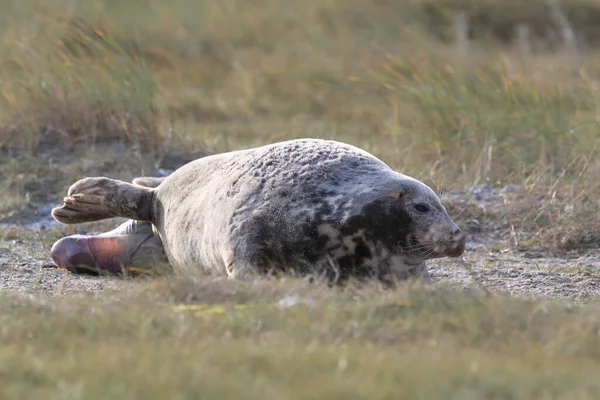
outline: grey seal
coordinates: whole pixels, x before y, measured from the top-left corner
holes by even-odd
[[[430,280],[425,261],[436,258],[461,256],[465,248],[465,237],[447,213],[436,194],[422,182],[393,170],[378,158],[352,145],[322,139],[298,139],[247,149],[207,156],[188,163],[164,178],[139,178],[130,183],[103,177],[84,178],[70,187],[61,207],[53,209],[52,216],[61,223],[73,224],[117,217],[151,223],[155,234],[162,244],[168,261],[177,272],[206,272],[237,278],[256,272],[278,271],[320,275],[339,283],[351,277],[380,279],[386,283],[414,276]]]

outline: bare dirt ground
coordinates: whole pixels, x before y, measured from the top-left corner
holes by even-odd
[[[42,147],[38,156],[41,165],[50,165],[47,171],[36,169],[30,173],[31,177],[21,185],[26,188],[23,200],[16,196],[3,210],[4,218],[0,218],[0,292],[41,293],[56,295],[85,291],[98,291],[129,288],[140,284],[140,279],[71,274],[56,267],[50,257],[50,249],[54,241],[63,236],[74,233],[86,234],[110,230],[123,221],[117,220],[67,227],[57,224],[50,215],[51,208],[57,205],[62,196],[50,194],[54,192],[62,193],[75,176],[109,175],[125,179],[133,178],[135,168],[127,164],[126,148],[110,142],[90,150],[80,149],[77,157],[67,157],[68,154],[54,146]],[[482,290],[500,291],[523,297],[540,297],[586,301],[600,296],[600,251],[599,247],[577,252],[556,252],[530,247],[520,248],[511,244],[517,233],[508,231],[506,227],[481,225],[472,230],[464,220],[456,220],[470,236],[464,259],[443,259],[429,261],[432,279],[435,285],[451,284],[460,287],[476,287]],[[512,185],[496,188],[483,184],[465,190],[445,193],[442,200],[455,206],[448,211],[464,208],[469,204],[488,213],[499,212],[506,204],[533,200],[521,197],[518,185]],[[168,154],[157,164],[144,166],[146,174],[163,175],[189,161],[190,157],[179,154]],[[26,161],[15,158],[23,170]],[[3,171],[11,172],[8,164],[3,164]]]
[[[431,273],[434,280],[439,283],[449,283],[463,287],[469,287],[475,285],[493,291],[501,291],[523,297],[547,297],[559,299],[567,299],[584,301],[600,297],[600,251],[591,251],[584,254],[555,257],[538,253],[523,253],[510,250],[502,252],[490,252],[486,246],[472,243],[471,249],[466,253],[466,260],[470,263],[472,274],[458,262],[450,260],[438,260],[430,263]]]
[[[552,255],[540,250],[518,251],[507,246],[503,248],[502,241],[486,233],[478,235],[471,235],[464,258],[466,263],[459,259],[433,260],[429,262],[431,274],[435,285],[448,284],[464,287],[476,287],[482,290],[501,291],[523,297],[544,297],[585,301],[600,296],[600,250]],[[141,280],[133,278],[102,277],[72,274],[56,268],[50,257],[50,246],[58,234],[51,229],[41,229],[39,224],[17,226],[13,224],[0,242],[0,292],[43,293],[57,295],[73,292],[128,288],[138,285]]]
[[[100,291],[108,289],[116,289],[130,287],[137,284],[136,280],[105,276],[97,276],[72,274],[57,267],[50,257],[50,246],[41,243],[39,237],[44,234],[33,235],[30,231],[26,233],[27,239],[12,239],[0,241],[0,293],[18,292],[23,293],[41,293],[59,295],[71,292],[90,291]],[[11,236],[18,232],[13,229]]]

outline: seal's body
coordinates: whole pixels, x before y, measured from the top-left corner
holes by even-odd
[[[86,178],[72,185],[63,206],[53,210],[53,216],[62,223],[78,223],[119,216],[152,223],[163,245],[169,261],[177,271],[206,271],[238,278],[250,271],[281,270],[323,274],[333,279],[373,276],[384,280],[407,277],[416,272],[427,279],[425,260],[445,256],[458,256],[464,251],[465,239],[448,215],[433,191],[423,183],[394,171],[374,156],[353,146],[333,141],[302,139],[204,157],[185,165],[166,178],[139,178],[131,184],[106,178]]]

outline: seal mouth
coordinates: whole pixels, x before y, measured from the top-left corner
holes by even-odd
[[[405,265],[413,267],[419,266],[421,264],[427,260],[417,260],[419,261],[411,260],[405,260],[404,263]]]
[[[446,237],[438,237],[437,240],[423,241],[419,241],[416,233],[410,233],[406,235],[405,239],[397,244],[397,251],[401,253],[411,260],[409,261],[417,264],[427,260],[448,257],[459,257],[464,253],[466,246],[466,236],[458,229]]]
[[[406,238],[404,242],[399,242],[397,245],[397,250],[408,258],[405,262],[407,265],[416,266],[429,259],[438,257],[437,254],[439,250],[437,243],[422,243],[417,239],[415,235],[411,233]]]
[[[398,251],[409,258],[406,263],[409,265],[417,265],[427,260],[448,257],[459,257],[465,252],[465,241],[464,239],[454,242],[448,242],[420,243],[412,238],[406,241],[410,244],[403,246],[398,243]]]
[[[421,244],[418,240],[415,235],[411,233],[407,235],[407,240],[409,247],[414,247],[421,246]]]
[[[464,252],[466,247],[466,240],[463,236],[461,239],[448,245],[445,252],[446,256],[451,257],[457,257],[461,256]]]
[[[435,251],[431,254],[431,258],[454,257],[459,257],[464,253],[466,245],[466,240],[463,238],[459,239],[461,240],[455,241],[436,243],[434,246]]]

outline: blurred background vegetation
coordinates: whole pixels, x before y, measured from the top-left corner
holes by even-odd
[[[600,1],[587,0],[3,0],[0,19],[0,223],[46,218],[73,181],[84,176],[103,175],[126,179],[171,167],[208,152],[225,151],[298,137],[331,138],[358,145],[399,170],[425,181],[441,194],[452,217],[485,247],[469,253],[481,274],[504,283],[510,295],[480,295],[471,290],[408,286],[384,293],[376,287],[333,290],[292,280],[239,282],[201,277],[198,281],[151,280],[117,293],[105,278],[94,283],[104,289],[96,294],[63,296],[63,289],[80,278],[65,275],[48,294],[41,267],[53,241],[67,234],[109,230],[115,220],[89,226],[63,226],[34,233],[0,228],[0,275],[17,289],[47,294],[0,295],[0,397],[21,399],[194,398],[281,398],[591,399],[599,397],[600,308],[518,299],[524,286],[534,281],[538,293],[575,293],[583,299],[593,297],[598,283],[597,251],[600,241]],[[500,206],[485,209],[473,203],[470,188],[483,184],[498,188],[514,183],[526,192],[514,201],[498,195]],[[567,255],[556,265],[553,251],[591,249],[590,258]],[[510,250],[506,258],[495,257],[516,247],[531,259]]]
[[[434,186],[436,190],[485,182],[497,185],[515,183],[553,199],[584,202],[586,220],[598,210],[600,164],[597,147],[600,142],[600,3],[592,0],[446,0],[365,0],[174,0],[167,2],[152,0],[53,0],[5,1],[0,19],[0,146],[7,155],[24,150],[35,156],[43,145],[69,150],[103,141],[122,141],[138,159],[156,159],[172,151],[209,149],[223,151],[297,137],[333,138],[364,147],[391,165]],[[3,169],[6,176],[22,169],[15,165]],[[48,189],[62,192],[63,186]]]

